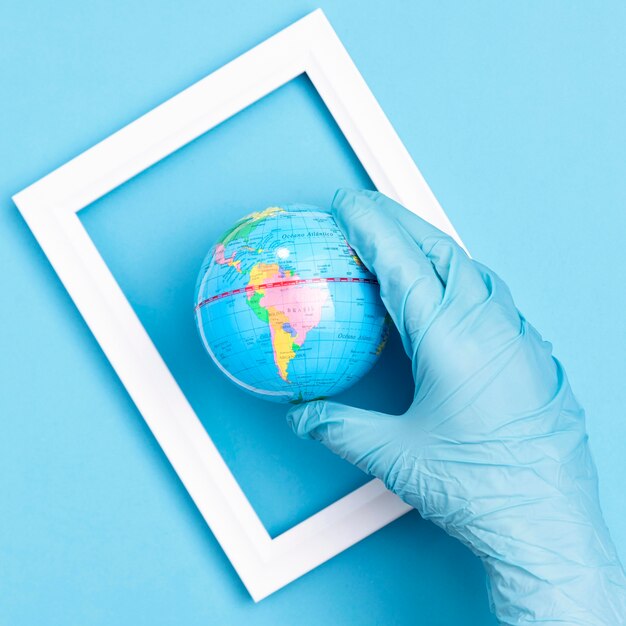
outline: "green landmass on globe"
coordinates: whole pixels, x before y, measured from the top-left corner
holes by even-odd
[[[197,326],[205,348],[220,370],[234,383],[256,396],[279,402],[301,402],[338,393],[356,382],[374,365],[386,342],[389,330],[389,319],[379,295],[378,283],[349,245],[330,213],[307,205],[272,206],[242,218],[216,242],[205,259],[197,281],[195,307]]]

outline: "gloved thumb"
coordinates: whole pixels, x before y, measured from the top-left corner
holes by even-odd
[[[318,440],[336,454],[350,462],[369,474],[382,478],[381,474],[388,465],[389,457],[398,445],[391,445],[394,434],[397,416],[348,406],[336,402],[320,401],[313,401],[293,407],[287,414],[287,420],[294,431],[301,438]]]

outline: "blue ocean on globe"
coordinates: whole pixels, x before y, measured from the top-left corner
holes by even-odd
[[[389,317],[380,297],[378,283],[349,245],[331,214],[316,207],[304,205],[283,205],[252,213],[239,221],[220,238],[205,258],[196,285],[195,313],[197,325],[204,347],[222,373],[241,388],[258,397],[277,402],[301,402],[337,394],[361,379],[374,365],[385,345],[389,331]]]

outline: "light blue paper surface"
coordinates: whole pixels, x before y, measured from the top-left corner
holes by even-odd
[[[410,514],[257,605],[253,604],[10,200],[9,196],[318,5],[305,2],[149,3],[137,0],[125,3],[5,3],[0,6],[0,73],[4,90],[0,105],[0,346],[0,496],[0,625],[219,624],[490,624],[481,563],[442,532]],[[626,67],[626,9],[621,2],[469,3],[319,2],[473,255],[504,277],[526,317],[552,342],[586,411],[605,513],[622,558],[626,558],[626,460],[625,257]],[[283,408],[258,401],[223,383],[197,340],[190,304],[197,270],[212,240],[238,216],[277,202],[329,203],[336,186],[369,186],[367,177],[308,81],[301,77],[83,211],[82,220],[269,531],[276,535],[365,481],[365,476],[312,442],[296,440],[283,420]],[[343,400],[383,410],[402,411],[411,396],[409,367],[396,336],[379,366]]]

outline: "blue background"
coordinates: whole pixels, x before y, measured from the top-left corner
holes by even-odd
[[[11,202],[11,195],[219,66],[318,6],[306,1],[65,2],[7,2],[0,4],[2,97],[0,101],[0,416],[3,422],[0,443],[0,625],[148,624],[495,624],[488,611],[481,565],[469,552],[413,512],[257,605],[253,604]],[[622,2],[371,2],[319,1],[471,252],[505,277],[523,313],[552,341],[586,410],[605,514],[623,559],[626,555],[626,500],[623,496],[626,386],[625,276],[626,126],[626,5]],[[360,473],[315,444],[294,439],[283,419],[283,411],[223,385],[196,337],[189,305],[198,266],[213,239],[240,214],[277,202],[299,201],[327,206],[337,185],[367,186],[369,181],[306,78],[299,78],[83,211],[81,218],[179,382],[270,532],[275,535],[365,481]],[[363,384],[344,395],[346,401],[389,411],[402,411],[411,397],[410,370],[395,336],[381,363]]]

